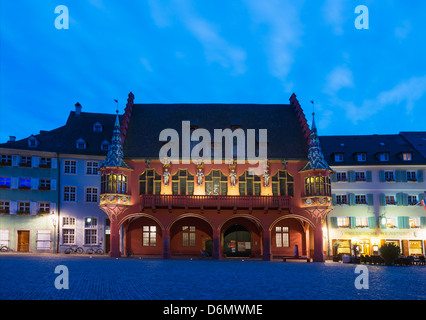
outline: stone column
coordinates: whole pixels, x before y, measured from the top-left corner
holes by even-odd
[[[222,258],[221,249],[220,232],[221,231],[213,227],[213,259],[221,260],[220,259]]]
[[[163,257],[164,259],[168,259],[171,257],[170,246],[170,230],[166,229],[164,229],[163,232]]]
[[[121,256],[120,247],[120,241],[119,230],[118,221],[115,219],[110,219],[110,251],[109,255],[110,257],[114,257],[116,258]]]
[[[269,229],[265,229],[267,230],[263,230],[263,236],[262,240],[263,250],[263,260],[266,261],[270,261],[272,260],[271,247],[271,233]]]
[[[316,224],[314,232],[314,247],[313,262],[325,262],[323,251],[323,228],[322,230],[323,225],[321,219],[319,219],[319,220]]]

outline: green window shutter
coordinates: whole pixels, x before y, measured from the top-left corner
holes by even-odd
[[[335,206],[337,201],[336,200],[336,194],[332,194],[332,205]]]
[[[331,225],[332,228],[336,229],[338,228],[337,221],[337,217],[330,217]]]
[[[350,217],[350,228],[356,228],[356,217]]]
[[[385,194],[380,194],[380,206],[384,206],[386,205]]]
[[[336,173],[332,173],[330,177],[331,177],[331,182],[337,182],[337,178]]]
[[[401,229],[409,229],[409,217],[404,217],[398,216],[398,228]]]
[[[374,195],[372,194],[367,194],[367,204],[370,206],[374,205]]]
[[[355,204],[355,194],[351,193],[348,194],[349,198],[349,204],[350,206],[354,206]]]
[[[376,227],[376,217],[368,217],[369,228],[371,229],[375,229]]]
[[[402,206],[403,204],[402,197],[402,193],[398,193],[397,192],[396,197],[397,206]]]
[[[404,193],[402,193],[402,205],[404,206],[408,206],[408,194]]]
[[[353,171],[348,171],[348,182],[355,182],[355,172]]]
[[[372,182],[372,171],[366,171],[366,181],[368,182]]]
[[[395,181],[397,182],[401,182],[401,171],[399,170],[395,170]]]
[[[401,170],[401,182],[407,182],[407,171],[405,170]]]
[[[422,202],[420,201],[425,200],[425,194],[424,193],[420,193],[418,196],[418,202]]]
[[[385,182],[385,174],[384,170],[380,170],[379,173],[379,181],[381,182]]]
[[[422,228],[426,228],[426,217],[420,217],[420,221],[421,225]]]
[[[423,182],[423,170],[418,170],[417,173],[417,181],[419,182]]]

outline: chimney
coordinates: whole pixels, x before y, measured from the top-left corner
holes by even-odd
[[[75,113],[77,116],[80,115],[82,107],[80,103],[78,101],[75,105]]]
[[[9,141],[7,142],[15,142],[16,140],[16,136],[9,136]]]

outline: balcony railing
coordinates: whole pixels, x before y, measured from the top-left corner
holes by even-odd
[[[251,211],[253,209],[262,209],[266,210],[271,209],[283,209],[290,208],[290,197],[286,196],[233,196],[211,195],[140,195],[142,208],[148,207],[153,209],[160,208],[167,208],[170,210],[174,208],[183,208],[187,209],[192,208],[197,208],[203,210],[206,208],[214,208],[218,210],[228,208],[235,210],[240,209],[247,209]]]

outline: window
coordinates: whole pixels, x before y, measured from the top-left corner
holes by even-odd
[[[40,160],[39,165],[40,168],[51,168],[51,158],[42,157]]]
[[[347,173],[345,172],[336,172],[336,180],[339,181],[347,181]]]
[[[396,217],[387,217],[386,220],[386,224],[387,228],[397,228],[397,221]]]
[[[162,183],[161,179],[161,175],[157,173],[154,169],[147,169],[146,171],[139,176],[139,184],[140,194],[161,194],[161,187]]]
[[[110,149],[110,145],[109,142],[105,141],[101,143],[101,150],[106,151],[108,151]]]
[[[86,142],[81,138],[77,140],[76,143],[76,148],[79,149],[86,149]]]
[[[76,174],[76,161],[74,160],[65,160],[64,165],[64,173],[69,174]]]
[[[95,203],[99,202],[98,201],[98,189],[93,187],[90,187],[86,188],[86,194],[85,198],[86,202]]]
[[[280,170],[271,178],[272,182],[272,189],[273,195],[283,195],[293,196],[294,194],[294,181],[293,176],[288,173],[288,172],[284,170]]]
[[[357,156],[357,161],[360,162],[365,162],[366,160],[366,153],[358,153]]]
[[[175,195],[193,195],[194,189],[194,176],[190,174],[187,170],[188,169],[179,169],[177,173],[172,176],[172,194]]]
[[[410,228],[420,228],[420,217],[409,217],[409,224]]]
[[[51,180],[49,179],[40,179],[39,190],[51,190]]]
[[[394,171],[386,171],[384,172],[385,176],[385,181],[391,182],[389,181],[395,181],[394,175]]]
[[[408,205],[413,206],[418,204],[417,197],[417,195],[408,195]]]
[[[6,189],[10,188],[11,178],[9,177],[0,177],[0,188]]]
[[[393,195],[385,195],[385,203],[388,205],[396,205],[396,203],[395,196]]]
[[[84,232],[85,236],[84,237],[85,241],[84,244],[87,245],[96,245],[97,243],[97,219],[95,218],[89,217],[85,219],[85,228]]]
[[[49,250],[50,248],[51,238],[51,234],[50,230],[38,230],[37,233],[36,246],[37,250]]]
[[[212,170],[209,174],[205,176],[205,194],[208,195],[227,195],[228,183],[228,177],[219,170]]]
[[[4,166],[11,166],[12,162],[12,158],[11,155],[1,155],[0,160],[0,164]]]
[[[18,213],[21,214],[29,214],[30,212],[30,202],[19,202],[18,205]]]
[[[336,204],[348,204],[348,201],[346,193],[345,195],[336,195]]]
[[[337,217],[337,224],[338,228],[349,228],[350,226],[350,218],[348,217]]]
[[[355,203],[358,204],[367,204],[366,195],[355,195]]]
[[[89,175],[97,175],[98,173],[98,162],[88,161],[86,164],[86,174]]]
[[[31,157],[29,156],[22,156],[20,160],[19,166],[24,167],[31,167]]]
[[[39,204],[39,208],[38,213],[50,213],[50,203],[48,202],[40,202]]]
[[[181,244],[185,247],[194,247],[195,245],[195,226],[183,226],[182,229],[182,234],[183,244]]]
[[[10,202],[8,201],[0,201],[0,214],[9,214],[10,212]]]
[[[115,174],[111,173],[111,174],[102,175],[101,180],[101,192],[102,194],[106,193],[125,194],[127,193],[127,176],[122,174]]]
[[[356,227],[359,228],[368,228],[369,226],[368,221],[368,217],[357,217],[356,220]]]
[[[28,137],[28,146],[31,147],[36,147],[37,145],[37,141],[34,137],[30,137],[29,139]]]
[[[408,153],[403,153],[402,157],[403,161],[411,161],[412,159],[412,153],[410,153],[406,152]]]
[[[334,156],[335,163],[336,162],[342,162],[344,161],[344,157],[343,153],[336,153]]]
[[[156,246],[156,226],[143,226],[143,235],[142,239],[143,241],[142,245],[145,246]]]
[[[63,228],[63,236],[62,240],[64,245],[73,245],[75,242],[75,229],[73,229]]]
[[[19,181],[19,189],[30,189],[31,187],[31,179],[29,178],[20,178]]]
[[[239,194],[243,196],[245,195],[250,196],[260,196],[261,192],[261,176],[251,174],[246,170],[243,174],[239,176],[238,184],[239,186]]]
[[[385,152],[381,153],[379,155],[379,160],[382,161],[389,161],[389,153]]]
[[[366,181],[365,172],[361,171],[357,171],[356,173],[355,171],[355,181]]]
[[[289,247],[289,232],[288,227],[283,227],[277,226],[275,232],[276,230],[276,246],[279,247]]]
[[[96,132],[102,132],[102,125],[98,122],[96,122],[93,126],[93,131]]]
[[[407,181],[417,181],[417,178],[416,171],[407,171]]]
[[[321,176],[312,176],[305,178],[305,196],[323,195],[327,195],[331,193],[330,179],[329,177],[323,176],[319,175]]]
[[[75,202],[76,200],[76,187],[70,186],[65,186],[64,189],[64,201],[71,202]]]
[[[69,226],[75,227],[75,218],[73,217],[63,217],[63,226],[66,226],[71,227]]]

